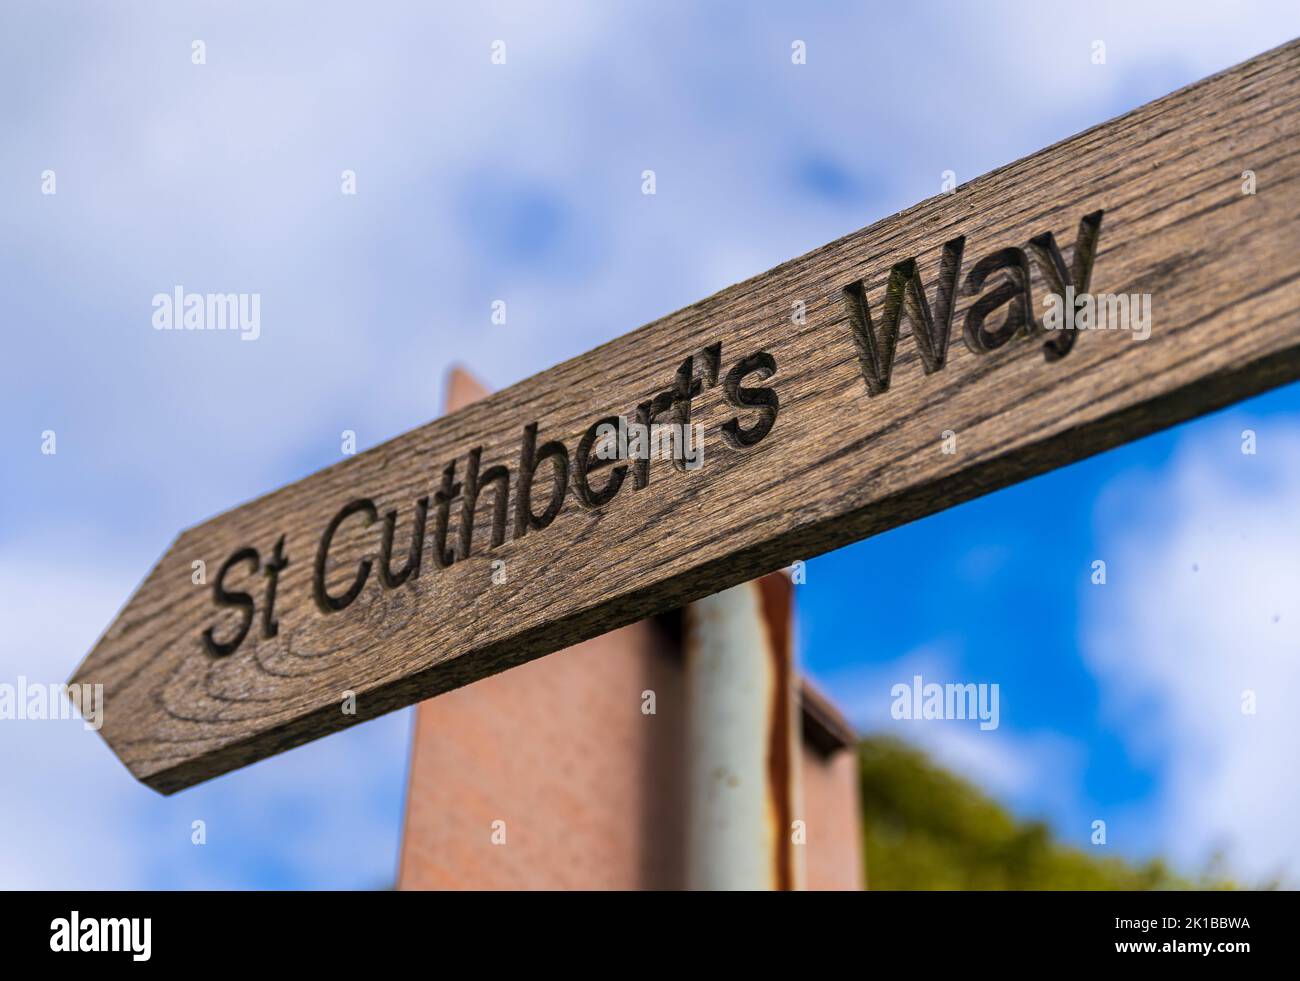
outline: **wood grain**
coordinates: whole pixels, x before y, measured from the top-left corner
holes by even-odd
[[[1293,42],[777,267],[461,410],[180,534],[72,679],[105,685],[104,737],[139,780],[168,793],[312,739],[1037,474],[1300,377],[1300,43]],[[1050,283],[1029,242],[1051,231],[1067,265],[1082,217],[1103,212],[1091,276],[1093,291],[1152,295],[1150,339],[1137,341],[1126,331],[1078,332],[1067,355],[1049,360],[1046,335],[1021,333],[995,350],[978,353],[963,340],[971,306],[1014,283],[1014,265],[952,298],[951,343],[942,357],[917,342],[915,297],[888,286],[894,266],[913,258],[937,317],[943,244],[965,237],[958,285],[983,258],[1007,249],[1025,250],[1036,317]],[[553,523],[518,534],[519,459],[524,426],[537,424],[537,442],[562,441],[571,464],[586,428],[671,390],[677,369],[689,355],[701,387],[689,410],[706,431],[704,463],[691,472],[654,460],[643,488],[630,475],[609,502],[583,507],[572,479]],[[456,459],[458,481],[474,448],[481,448],[481,465],[510,467],[511,493],[503,543],[493,547],[490,493],[480,501],[469,555],[442,569],[427,538],[419,575],[387,589],[377,571],[382,522],[344,521],[328,555],[326,588],[342,594],[364,557],[377,564],[354,603],[327,614],[313,597],[313,565],[325,526],[350,501],[370,498],[380,516],[395,509],[394,571],[405,561],[418,499],[433,499],[444,467]],[[273,638],[262,622],[267,575],[247,563],[232,570],[226,586],[253,594],[258,608],[246,639],[231,655],[212,656],[201,636],[233,636],[242,612],[215,607],[212,580],[227,557],[251,547],[265,564],[282,535],[288,564],[278,576]],[[751,446],[732,446],[722,431],[732,417],[741,436],[763,413],[728,405],[725,378],[736,364],[762,353],[776,370],[739,379],[744,388],[770,388],[780,400],[771,430]],[[905,315],[887,388],[871,395],[863,368],[881,367],[887,347],[855,341],[852,285],[860,281],[877,330],[891,301]],[[539,515],[551,496],[551,461],[538,468],[531,506]],[[984,327],[995,335],[1015,300],[991,313]],[[457,549],[460,501],[456,501],[446,547]],[[192,561],[206,562],[208,585],[191,584]],[[1245,170],[1257,174],[1258,193],[1242,193]],[[720,343],[715,384],[705,350]],[[942,452],[943,432],[956,433],[956,453]],[[348,691],[357,693],[355,715],[341,710]],[[591,476],[596,490],[610,477],[608,466]],[[805,305],[805,324],[791,322],[797,301]],[[863,617],[887,616],[864,598]]]

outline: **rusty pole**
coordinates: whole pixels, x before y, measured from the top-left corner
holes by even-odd
[[[726,890],[786,890],[802,888],[801,850],[793,842],[793,824],[798,818],[799,784],[798,693],[791,641],[792,585],[784,575],[776,573],[695,602],[686,608],[685,635],[687,706],[687,888]]]

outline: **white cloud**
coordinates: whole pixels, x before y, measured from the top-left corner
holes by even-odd
[[[97,735],[75,720],[0,719],[0,888],[248,888],[266,884],[323,888],[373,888],[391,885],[395,872],[408,735],[408,713],[396,713],[165,799],[134,780]],[[89,535],[10,544],[0,554],[0,594],[5,631],[0,632],[0,683],[58,683],[67,679],[134,586],[137,573],[86,546]],[[200,848],[190,842],[192,820],[207,822],[208,843]]]
[[[1232,869],[1252,882],[1281,873],[1300,875],[1300,840],[1294,835],[1295,815],[1300,812],[1300,782],[1292,766],[1300,734],[1300,496],[1300,428],[1293,422],[1233,415],[1213,425],[1188,432],[1168,466],[1154,473],[1131,474],[1116,480],[1096,504],[1101,558],[1107,562],[1107,585],[1087,587],[1082,641],[1085,658],[1099,679],[1108,723],[1123,735],[1135,756],[1163,767],[1157,810],[1163,849],[1186,866],[1199,867],[1215,849],[1225,849]],[[1257,456],[1241,453],[1241,430],[1255,428],[1260,443]],[[1243,691],[1256,692],[1258,714],[1242,714]]]
[[[959,669],[957,653],[942,642],[916,649],[892,661],[829,672],[816,678],[820,688],[835,693],[836,702],[859,731],[894,736],[920,747],[940,766],[960,776],[1025,814],[1051,817],[1067,837],[1071,826],[1079,826],[1084,748],[1074,740],[1050,730],[1025,730],[1008,721],[1007,690],[1000,688],[999,728],[981,731],[978,722],[969,720],[897,720],[891,717],[892,687],[899,683],[911,685],[919,674],[925,683],[974,683]]]

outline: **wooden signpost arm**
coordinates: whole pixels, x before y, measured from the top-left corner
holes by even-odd
[[[1073,461],[1300,377],[1300,43],[1290,43],[808,253],[429,424],[183,532],[136,592],[72,679],[105,685],[103,737],[141,781],[169,793],[271,754]],[[701,435],[703,453],[666,460],[640,456],[636,432]],[[889,613],[863,597],[863,629]],[[213,572],[204,586],[190,581],[196,559]]]

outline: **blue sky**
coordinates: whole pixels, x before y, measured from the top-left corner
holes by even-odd
[[[637,4],[341,5],[16,3],[0,16],[0,293],[7,353],[0,395],[0,679],[65,680],[177,530],[337,460],[342,429],[373,446],[436,415],[447,366],[460,362],[499,388],[937,192],[945,169],[966,180],[1300,34],[1300,8],[1286,1],[1197,10],[1183,4]],[[1293,503],[1300,492],[1300,395],[1293,387],[812,561],[797,600],[804,665],[861,725],[916,738],[954,768],[1083,845],[1092,820],[1107,820],[1111,849],[1136,856],[1162,852],[1196,868],[1217,848],[1246,877],[1300,869],[1300,846],[1290,832],[1300,788],[1279,782],[1300,729],[1287,710],[1300,696],[1300,544]],[[410,714],[403,711],[164,800],[134,783],[99,740],[73,723],[0,722],[0,886],[373,887],[393,878]],[[933,680],[991,681],[1002,685],[1002,726],[994,733],[890,721],[887,688],[918,670]],[[262,293],[262,337],[253,344],[222,334],[152,331],[150,298],[179,284],[196,291]],[[1260,714],[1246,721],[1236,706],[1245,687],[1260,691]],[[1240,454],[1242,429],[1258,431],[1259,454]],[[1094,559],[1109,563],[1105,588],[1087,580]],[[194,819],[208,822],[208,845],[189,844]],[[490,323],[492,300],[508,301],[508,324]],[[356,171],[358,194],[340,195],[342,170]],[[656,170],[657,195],[639,193],[644,169]],[[42,431],[57,432],[57,455],[40,454]],[[791,65],[792,41],[807,42],[807,65]],[[57,195],[40,193],[44,170],[57,172]],[[492,41],[506,41],[506,64],[490,64]],[[1106,42],[1106,64],[1092,64],[1092,41]],[[194,40],[206,43],[206,65],[190,62]]]

